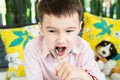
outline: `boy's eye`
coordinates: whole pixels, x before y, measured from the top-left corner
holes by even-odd
[[[73,32],[75,30],[66,30],[67,33]]]
[[[57,32],[54,30],[48,30],[48,32],[53,33]]]

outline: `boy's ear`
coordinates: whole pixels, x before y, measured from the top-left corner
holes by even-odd
[[[38,24],[40,28],[40,33],[43,34],[43,27],[41,22],[38,23]]]

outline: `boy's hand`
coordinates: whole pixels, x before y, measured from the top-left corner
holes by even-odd
[[[72,79],[77,80],[81,80],[85,78],[83,77],[87,77],[87,80],[92,80],[88,74],[84,71],[83,70],[72,65],[68,63],[64,62],[63,62],[59,65],[58,66],[56,69],[56,75],[60,77],[64,80],[70,80]]]

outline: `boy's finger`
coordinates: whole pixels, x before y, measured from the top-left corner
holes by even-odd
[[[70,72],[65,76],[64,80],[70,80],[72,75],[71,76],[71,72]]]
[[[60,68],[58,72],[59,76],[60,76],[63,77],[61,76],[68,74],[66,73],[70,72],[70,68],[71,69],[69,64],[68,63],[64,63],[66,64],[62,64],[64,65]]]
[[[65,80],[65,79],[67,76],[69,72],[66,68],[62,74],[62,79],[64,79]]]
[[[56,71],[59,71],[63,66],[66,62],[62,62],[61,64],[57,66]]]
[[[65,70],[64,66],[60,68],[57,72],[58,76],[62,77],[62,73],[63,74]]]
[[[62,76],[63,73],[65,69],[64,66],[65,68],[64,64],[65,66],[65,62],[61,63],[56,69],[55,75],[56,74],[58,76]]]

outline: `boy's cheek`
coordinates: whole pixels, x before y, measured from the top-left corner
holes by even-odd
[[[56,43],[50,40],[47,40],[46,42],[47,46],[50,50],[54,50],[55,44]]]

